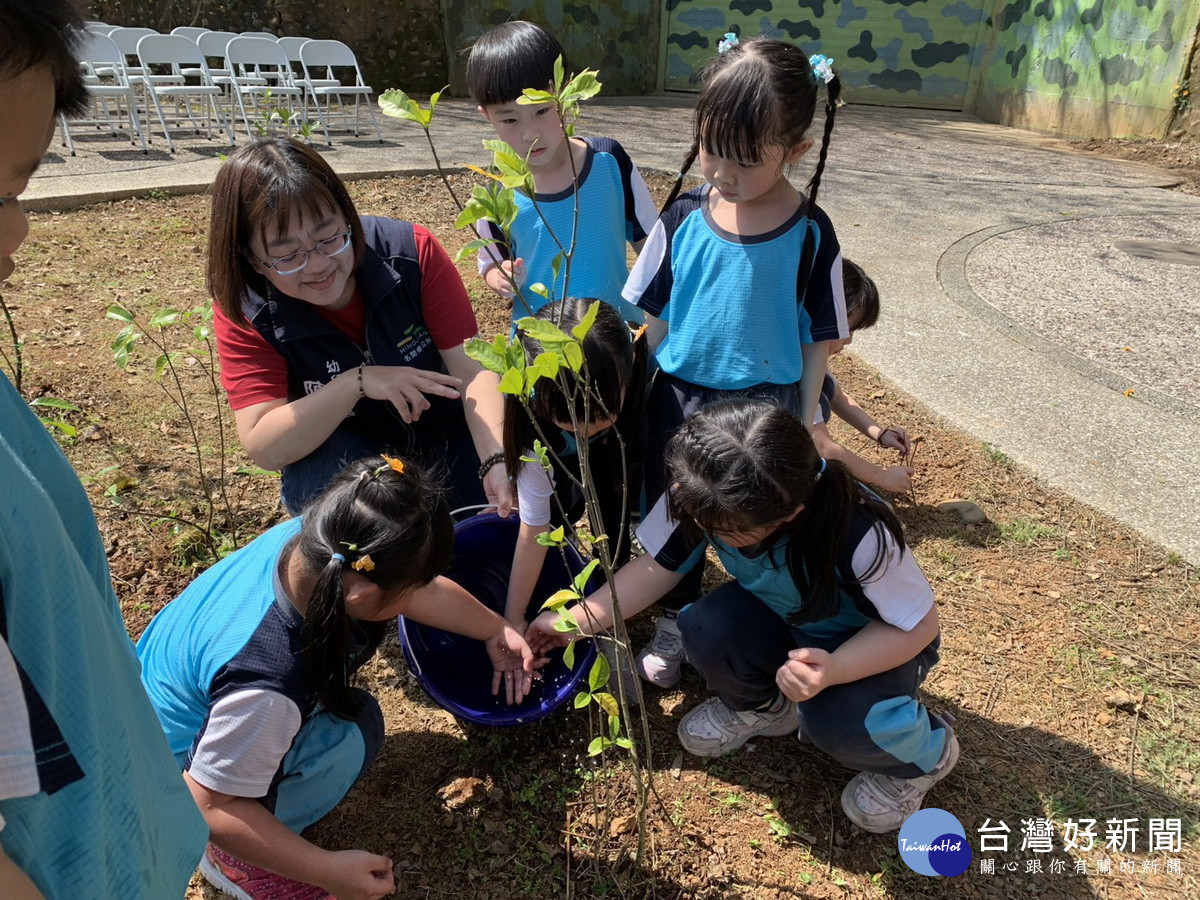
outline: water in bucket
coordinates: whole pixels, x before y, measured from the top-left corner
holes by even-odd
[[[550,652],[551,662],[544,666],[529,695],[519,704],[509,706],[500,695],[491,695],[492,665],[481,642],[399,617],[399,637],[406,661],[420,685],[438,705],[459,717],[480,725],[502,727],[532,722],[550,713],[577,693],[591,667],[596,651],[593,641],[578,641],[574,668],[569,670],[562,660],[562,649]],[[455,556],[447,576],[476,597],[481,603],[503,615],[510,571],[519,528],[517,515],[504,519],[492,512],[464,519],[455,525]],[[539,604],[559,589],[569,587],[574,576],[584,568],[584,562],[573,547],[567,546],[565,567],[558,549],[550,548],[532,597]],[[600,579],[592,578],[587,589],[597,588]]]

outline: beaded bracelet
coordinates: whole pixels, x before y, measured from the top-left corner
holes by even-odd
[[[483,461],[478,471],[478,478],[482,480],[496,465],[502,463],[505,455],[501,452],[495,452]]]
[[[360,399],[366,396],[363,381],[363,364],[360,364],[357,370],[357,380],[359,395]]]

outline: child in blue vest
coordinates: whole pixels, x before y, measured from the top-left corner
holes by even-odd
[[[683,716],[677,729],[687,752],[714,757],[737,750],[753,737],[797,735],[857,772],[840,798],[847,817],[866,831],[895,831],[919,807],[927,791],[954,768],[960,747],[952,728],[920,702],[917,689],[938,658],[939,622],[933,591],[904,543],[901,525],[887,505],[853,479],[842,464],[820,458],[801,419],[766,401],[742,399],[711,404],[689,419],[670,441],[666,456],[672,487],[637,530],[646,552],[615,575],[615,589],[627,617],[645,608],[680,579],[679,571],[711,545],[733,580],[681,610],[678,620],[684,651],[716,694]],[[610,591],[606,587],[570,610],[587,634],[612,622]],[[563,639],[554,628],[558,613],[542,614],[527,633],[536,652]]]
[[[14,385],[0,374],[0,668],[0,898],[122,898],[144,900],[182,897],[204,848],[207,829],[176,768],[140,682],[137,661],[112,587],[104,546],[89,499],[70,463]],[[84,24],[68,0],[6,0],[0,4],[0,101],[6,120],[0,131],[0,283],[15,271],[14,255],[30,230],[19,200],[50,144],[57,114],[77,115],[89,101],[76,59]]]
[[[812,428],[814,441],[819,453],[825,458],[842,462],[858,480],[894,493],[908,491],[912,483],[913,469],[906,465],[883,466],[872,463],[837,442],[830,433],[828,424],[835,414],[882,448],[897,451],[902,461],[912,450],[912,444],[904,428],[900,426],[882,426],[839,386],[831,373],[827,371],[822,385],[818,409]],[[832,342],[830,356],[837,355],[852,342],[853,332],[871,327],[877,322],[880,310],[878,289],[873,280],[854,261],[843,258],[843,277],[847,315],[851,336]]]
[[[306,841],[300,833],[338,804],[377,755],[385,726],[377,700],[353,684],[355,671],[370,659],[397,615],[484,641],[494,666],[493,693],[507,672],[507,700],[517,703],[529,690],[533,658],[521,636],[457,585],[441,576],[453,553],[453,529],[444,494],[414,462],[376,456],[351,463],[313,502],[302,517],[282,523],[208,570],[156,616],[138,643],[145,687],[191,791],[209,823],[212,838],[200,870],[213,885],[243,900],[271,897],[388,897],[394,888],[391,860],[358,849],[327,852]]]
[[[657,217],[646,183],[619,142],[608,138],[568,138],[553,104],[522,105],[517,102],[525,88],[544,90],[553,86],[555,61],[561,57],[569,74],[562,45],[545,28],[526,21],[510,21],[489,30],[473,46],[467,68],[468,89],[499,137],[529,163],[536,191],[534,198],[516,191],[517,217],[508,241],[490,223],[482,223],[481,233],[497,241],[479,252],[479,269],[489,287],[513,301],[512,320],[535,313],[547,300],[528,289],[532,284],[543,283],[554,300],[570,296],[598,298],[616,306],[627,321],[642,322],[642,313],[620,297],[627,276],[626,243],[638,250]],[[568,284],[565,261],[555,278],[554,257],[571,246],[575,234]],[[578,207],[578,232],[573,231]]]
[[[630,275],[622,296],[645,311],[658,369],[647,403],[648,422],[647,459],[644,483],[647,509],[653,506],[663,489],[662,451],[671,435],[694,410],[713,400],[733,396],[763,396],[813,422],[831,343],[849,335],[843,296],[840,246],[829,219],[816,203],[841,88],[827,58],[807,55],[787,42],[762,38],[739,42],[732,36],[705,72],[694,120],[694,144],[681,170],[686,173],[697,159],[707,183],[679,196],[682,174]],[[653,640],[638,657],[642,677],[662,687],[671,687],[679,678],[680,642],[673,614],[700,591],[700,568],[666,600]],[[821,88],[825,88],[825,121],[814,173],[804,194],[791,185],[787,172],[815,146],[809,133]]]

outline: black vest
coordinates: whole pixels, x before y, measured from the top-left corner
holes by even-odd
[[[250,325],[287,361],[289,401],[296,400],[322,387],[341,373],[364,365],[407,366],[446,373],[445,365],[423,321],[421,298],[422,277],[412,223],[406,221],[373,217],[361,217],[365,243],[365,257],[355,271],[357,287],[365,307],[366,347],[361,347],[319,315],[312,305],[290,297],[268,284],[265,298],[250,288],[242,310]],[[432,405],[415,424],[405,425],[390,402],[362,398],[338,427],[375,440],[397,452],[406,452],[428,429],[441,433],[452,421],[465,427],[462,401],[426,395]]]

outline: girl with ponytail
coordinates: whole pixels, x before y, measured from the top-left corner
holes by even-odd
[[[637,530],[646,553],[617,572],[614,585],[626,616],[641,610],[679,581],[681,573],[711,545],[733,580],[680,611],[678,625],[687,659],[716,693],[682,718],[677,731],[685,750],[700,756],[723,756],[756,737],[796,734],[858,772],[841,795],[846,816],[866,831],[894,831],[919,807],[926,792],[955,766],[960,748],[952,728],[918,701],[917,688],[938,658],[939,624],[932,590],[904,543],[901,525],[887,505],[853,478],[841,463],[821,459],[802,420],[773,403],[744,399],[714,403],[690,418],[671,440],[666,457],[672,487]],[[606,626],[613,617],[606,587],[570,610],[587,633]],[[536,651],[555,642],[555,614],[547,613],[534,622],[528,635]]]
[[[648,422],[647,460],[659,459],[667,441],[688,415],[710,400],[739,395],[762,396],[797,413],[806,424],[814,421],[831,343],[849,337],[843,290],[840,246],[828,217],[816,203],[842,87],[828,58],[808,55],[788,42],[763,38],[740,41],[732,34],[720,43],[722,51],[704,72],[694,120],[694,142],[679,179],[626,284],[623,297],[645,311],[659,371],[647,401]],[[644,678],[666,688],[678,680],[680,655],[673,613],[699,593],[699,577],[694,577],[665,602],[654,642],[638,657]],[[788,173],[815,148],[811,131],[818,100],[824,98],[824,119],[814,172],[803,194],[790,183]],[[662,464],[646,466],[646,504],[651,507],[663,489]],[[679,196],[683,176],[697,160],[707,183]]]
[[[373,456],[348,465],[308,507],[303,517],[285,521],[205,572],[155,617],[137,645],[143,683],[190,789],[210,828],[211,840],[200,868],[208,882],[235,897],[373,898],[389,896],[395,887],[390,859],[360,850],[326,851],[306,841],[300,833],[339,803],[378,754],[384,737],[383,713],[374,697],[354,684],[355,672],[372,657],[397,614],[484,641],[494,666],[493,693],[507,673],[507,700],[518,702],[529,690],[534,657],[521,636],[457,585],[440,575],[452,561],[453,533],[449,510],[439,486],[415,462]]]

